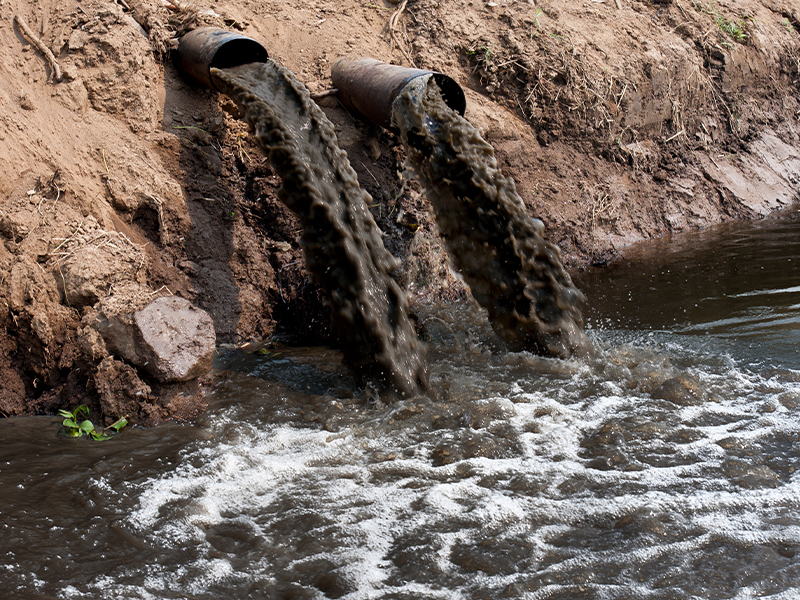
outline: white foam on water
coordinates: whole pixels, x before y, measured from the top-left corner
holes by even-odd
[[[470,410],[495,409],[491,424],[479,430],[461,427],[439,430],[389,419],[406,405],[396,405],[374,419],[383,426],[371,430],[369,422],[336,435],[300,425],[262,425],[228,418],[224,412],[213,418],[215,439],[189,448],[176,468],[143,484],[139,490],[139,505],[126,521],[149,545],[170,550],[192,547],[192,555],[178,572],[169,573],[156,563],[136,567],[147,579],[146,589],[181,589],[210,598],[220,589],[295,583],[313,591],[315,585],[304,569],[322,560],[346,585],[342,597],[352,600],[394,597],[462,599],[479,590],[496,595],[517,585],[526,599],[568,592],[570,583],[592,568],[589,585],[600,599],[637,588],[644,599],[660,589],[651,574],[638,582],[637,571],[652,572],[654,563],[687,572],[687,598],[702,597],[703,576],[699,566],[716,544],[747,548],[800,547],[800,522],[786,522],[786,515],[800,514],[800,474],[775,471],[781,461],[793,461],[789,441],[784,454],[752,458],[736,455],[737,444],[758,449],[767,439],[800,431],[800,418],[774,399],[785,391],[800,392],[800,383],[738,369],[724,362],[715,366],[697,365],[688,372],[719,398],[693,406],[674,406],[591,368],[540,376],[534,385],[525,378],[508,383],[506,397],[490,391],[472,401]],[[462,432],[498,439],[492,426],[514,431],[519,449],[495,458],[479,455],[434,467],[433,453],[442,443],[458,447]],[[653,435],[628,426],[618,448],[630,461],[604,470],[592,467],[591,438],[597,430],[609,423],[654,423]],[[790,597],[743,581],[734,597]],[[726,472],[726,461],[744,461],[744,472]],[[669,435],[684,429],[694,436],[675,443]],[[633,374],[645,355],[621,365]],[[375,452],[393,455],[389,460],[375,462]],[[458,365],[449,364],[454,380],[459,378]],[[664,378],[678,371],[668,365]]]
[[[770,295],[788,293],[800,293],[800,286],[787,287],[789,288],[772,289],[756,290],[727,296],[731,298],[737,298],[755,296]]]

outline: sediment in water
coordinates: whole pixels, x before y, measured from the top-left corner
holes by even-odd
[[[493,149],[470,123],[446,106],[434,81],[429,77],[417,77],[402,90],[393,104],[393,124],[399,128],[411,167],[424,186],[435,213],[437,223],[456,268],[463,276],[477,302],[486,309],[493,328],[512,350],[524,350],[560,357],[592,354],[593,348],[584,333],[580,305],[584,297],[574,285],[562,264],[559,249],[543,238],[544,224],[528,215],[512,179],[504,176],[497,167]]]
[[[271,61],[211,71],[215,85],[238,104],[273,166],[284,179],[279,198],[301,219],[303,227],[302,239],[307,269],[315,282],[327,291],[332,313],[332,331],[338,336],[346,362],[358,376],[378,386],[411,396],[427,388],[427,369],[424,350],[408,318],[408,303],[403,291],[390,275],[400,264],[384,247],[381,233],[368,209],[370,196],[359,187],[357,177],[344,152],[338,146],[333,126],[321,110],[310,98],[308,90],[289,70]]]

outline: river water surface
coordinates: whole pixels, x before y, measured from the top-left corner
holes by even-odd
[[[430,382],[440,399],[411,398],[386,406],[365,406],[337,352],[319,348],[274,348],[250,354],[221,351],[211,408],[195,426],[170,424],[149,430],[131,429],[102,444],[58,436],[58,419],[46,417],[0,421],[0,586],[4,598],[257,599],[495,599],[785,599],[800,598],[800,214],[796,210],[758,223],[716,229],[651,246],[628,261],[582,274],[575,281],[586,295],[588,332],[599,352],[593,359],[567,361],[504,351],[480,310],[470,305],[415,308],[429,340]]]

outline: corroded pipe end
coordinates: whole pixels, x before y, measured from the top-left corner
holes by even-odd
[[[431,75],[439,87],[446,105],[463,116],[466,108],[466,99],[463,90],[453,79],[442,73],[393,65],[368,58],[352,58],[344,57],[336,61],[332,68],[331,75],[334,87],[338,90],[337,97],[346,107],[359,113],[376,123],[386,128],[392,128],[392,105],[399,93],[412,79],[425,75]]]
[[[209,27],[195,29],[181,38],[176,57],[177,68],[192,77],[196,81],[212,89],[217,89],[214,85],[210,74],[211,68],[228,68],[251,63],[266,62],[268,58],[268,53],[262,45],[248,37],[222,29]]]

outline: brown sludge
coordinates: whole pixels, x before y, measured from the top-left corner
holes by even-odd
[[[425,188],[450,255],[478,303],[487,310],[492,327],[513,351],[524,350],[565,358],[592,354],[593,348],[584,333],[580,305],[584,297],[574,285],[562,264],[559,249],[542,238],[544,224],[528,215],[512,179],[505,177],[497,167],[493,149],[470,123],[446,106],[434,81],[429,77],[417,77],[399,94],[393,105],[393,124],[399,128],[412,167]]]
[[[378,386],[407,395],[419,393],[427,387],[427,371],[424,348],[417,338],[408,316],[408,303],[403,291],[390,275],[399,263],[384,247],[381,233],[368,209],[370,196],[359,187],[357,177],[344,152],[338,146],[333,125],[310,98],[308,90],[290,71],[271,61],[222,70],[211,69],[215,85],[238,104],[260,143],[284,181],[279,198],[301,218],[303,226],[302,240],[307,268],[315,282],[328,292],[332,313],[332,329],[340,340],[345,360],[357,376]]]

